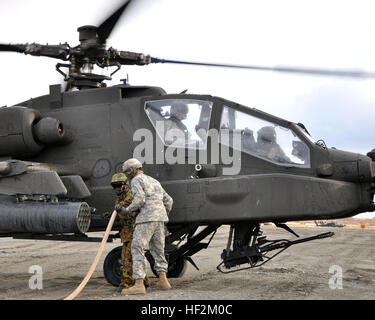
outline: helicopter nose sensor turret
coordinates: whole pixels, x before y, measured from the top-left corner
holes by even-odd
[[[373,149],[369,152],[368,151],[367,156],[371,158],[372,160],[371,166],[373,179],[374,185],[375,183],[375,148]]]
[[[369,156],[375,163],[375,148],[373,149],[369,152],[367,154],[368,158]]]

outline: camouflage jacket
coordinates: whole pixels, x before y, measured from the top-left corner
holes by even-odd
[[[168,222],[168,215],[172,208],[173,203],[173,199],[167,194],[158,181],[151,177],[142,173],[140,173],[133,178],[131,182],[131,188],[133,196],[133,200],[127,209],[131,212],[140,211],[136,218],[136,224],[147,222],[157,221]]]
[[[129,187],[129,182],[127,182],[127,184],[122,186],[122,190],[121,194],[116,196],[116,198],[115,205],[120,204],[125,207],[128,207],[131,203],[133,199],[132,193]],[[118,214],[116,219],[119,219],[121,227],[127,227],[131,232],[134,231],[135,223],[135,217],[132,217],[128,215],[123,216],[125,215]]]

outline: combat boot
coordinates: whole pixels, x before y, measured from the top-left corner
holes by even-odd
[[[144,285],[143,279],[136,279],[135,282],[134,286],[122,290],[121,293],[123,295],[131,295],[144,294],[146,293],[146,289]]]
[[[159,275],[159,281],[157,283],[157,288],[161,290],[167,290],[171,289],[171,286],[167,279],[166,274],[165,272],[161,272]]]
[[[148,277],[146,276],[148,275],[146,275],[143,281],[144,281],[144,285],[147,290],[151,285],[151,283]]]

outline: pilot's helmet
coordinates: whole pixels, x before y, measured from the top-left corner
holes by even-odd
[[[187,114],[189,110],[187,105],[185,103],[178,101],[179,102],[175,102],[171,105],[170,114],[172,117],[176,117],[180,115],[184,116],[185,119]]]
[[[111,185],[113,188],[120,187],[126,183],[127,178],[125,174],[123,173],[115,173],[112,177],[111,181]]]
[[[270,126],[266,126],[258,130],[258,134],[257,141],[263,143],[272,143],[276,142],[276,132],[274,127]]]

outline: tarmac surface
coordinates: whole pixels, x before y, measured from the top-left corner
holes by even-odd
[[[375,299],[375,230],[373,229],[290,226],[303,238],[330,231],[336,234],[332,237],[303,243],[292,246],[261,267],[227,274],[220,273],[215,267],[221,262],[220,255],[227,243],[229,227],[224,225],[218,231],[208,248],[197,253],[193,258],[200,270],[198,271],[189,262],[183,277],[169,279],[173,289],[166,291],[160,291],[156,289],[157,278],[148,270],[152,283],[145,296],[123,296],[116,292],[116,288],[106,282],[103,273],[103,264],[106,254],[115,247],[122,245],[119,240],[107,244],[98,266],[85,288],[76,299],[81,300],[191,300],[307,300],[360,300]],[[0,238],[0,300],[61,300],[75,290],[87,273],[101,243],[47,241],[43,240],[15,240],[11,238]],[[265,225],[261,228],[268,239],[282,238],[292,240],[296,239],[293,235],[272,225]],[[37,271],[43,288],[35,288]],[[101,237],[105,232],[98,232],[88,235]]]

